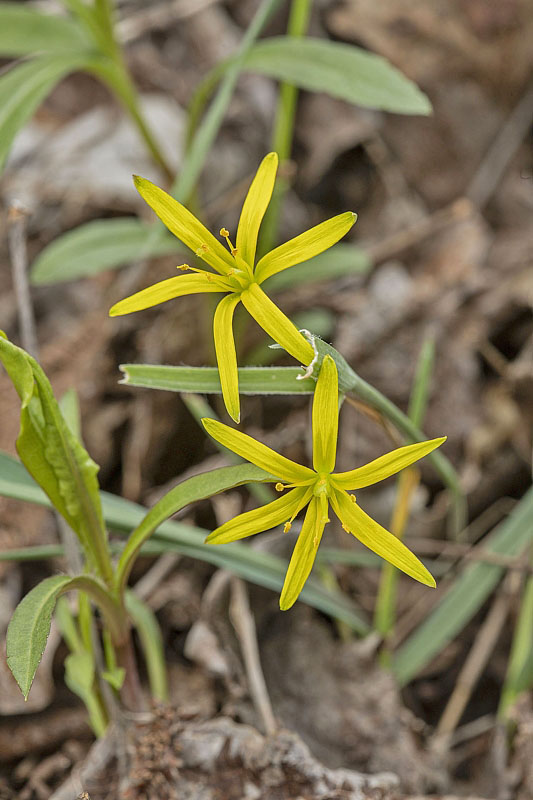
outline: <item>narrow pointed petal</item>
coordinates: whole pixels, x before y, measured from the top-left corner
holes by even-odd
[[[267,446],[257,441],[251,437],[222,423],[205,417],[202,422],[206,430],[214,439],[246,460],[260,467],[279,479],[288,483],[294,483],[312,480],[317,476],[311,469],[300,465],[282,456]]]
[[[134,182],[138,192],[153,210],[168,229],[181,241],[195,253],[202,248],[201,258],[220,273],[224,274],[234,267],[234,261],[230,253],[207,229],[192,213],[170,195],[146,179],[134,175]]]
[[[220,293],[228,290],[224,282],[216,276],[207,277],[207,273],[196,273],[173,277],[157,283],[126,298],[113,305],[109,312],[109,316],[118,316],[146,309],[180,296],[206,292],[213,292]]]
[[[224,544],[238,540],[257,533],[263,532],[285,522],[295,513],[302,498],[306,492],[306,488],[296,488],[282,496],[262,507],[243,513],[214,530],[206,539],[206,543],[215,544]]]
[[[338,377],[336,365],[331,356],[326,355],[323,360],[313,398],[312,424],[313,446],[313,467],[318,472],[331,473],[335,467],[338,430]]]
[[[263,329],[268,334],[289,353],[304,365],[308,365],[314,357],[314,351],[309,343],[293,324],[263,291],[257,283],[252,283],[241,295],[241,301],[250,314]]]
[[[223,398],[228,413],[237,424],[240,420],[240,408],[237,359],[232,327],[233,313],[240,299],[238,294],[231,294],[223,298],[218,304],[214,316],[214,342]]]
[[[335,485],[346,490],[353,490],[374,484],[395,474],[419,460],[431,452],[445,442],[447,437],[442,437],[409,445],[394,450],[387,454],[382,456],[363,466],[347,472],[337,473],[333,476]]]
[[[254,263],[259,229],[272,195],[278,164],[278,155],[273,152],[264,157],[260,165],[250,187],[242,209],[237,232],[236,246],[241,257],[253,268]]]
[[[259,260],[255,272],[256,279],[259,283],[287,268],[308,260],[328,249],[339,241],[351,229],[358,216],[352,212],[344,212],[314,227],[283,244],[268,253]]]
[[[286,575],[280,599],[280,610],[288,610],[296,601],[312,569],[323,532],[325,524],[320,511],[317,498],[313,497],[307,510],[303,525],[293,552]]]
[[[333,508],[338,517],[348,530],[368,548],[416,580],[428,586],[435,587],[435,580],[426,568],[412,552],[395,536],[385,529],[365,513],[343,490],[336,490],[330,494],[330,501]]]

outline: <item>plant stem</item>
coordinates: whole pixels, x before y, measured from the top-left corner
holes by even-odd
[[[118,97],[129,114],[148,150],[154,160],[163,171],[168,181],[172,181],[174,174],[160,148],[141,110],[138,93],[126,63],[122,49],[115,35],[114,20],[114,8],[111,0],[95,0],[92,12],[92,21],[96,29],[93,33],[99,47],[109,60],[109,64],[96,63],[92,71],[98,75],[111,89]]]
[[[236,55],[228,65],[224,77],[213,101],[197,130],[186,153],[187,157],[184,168],[171,188],[171,194],[182,203],[186,203],[200,175],[207,155],[215,139],[230,101],[244,61],[248,52],[263,28],[268,19],[280,2],[280,0],[264,0],[257,11],[241,41]]]
[[[276,116],[272,139],[272,149],[277,152],[280,160],[280,170],[271,200],[262,224],[259,252],[259,256],[271,250],[276,242],[284,197],[289,187],[289,181],[284,172],[284,167],[291,156],[298,88],[292,84],[284,82],[280,84]],[[312,0],[293,0],[291,7],[287,30],[287,35],[292,37],[299,38],[303,37],[307,30],[312,4]]]
[[[125,675],[123,684],[120,691],[120,696],[123,704],[129,711],[142,711],[146,709],[146,704],[139,676],[136,657],[134,651],[131,630],[129,630],[126,639],[119,645],[115,647],[117,659],[117,664],[125,670]]]

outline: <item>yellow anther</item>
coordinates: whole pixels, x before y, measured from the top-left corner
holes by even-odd
[[[229,237],[229,231],[224,227],[220,229],[220,235],[227,240],[226,241],[226,242],[231,254],[232,254],[234,257],[237,252],[237,250],[232,243]]]
[[[284,533],[288,533],[292,527],[291,522],[287,521],[284,525],[283,531]]]
[[[277,492],[281,492],[284,491],[285,486],[280,482],[279,482],[275,484],[275,489]]]
[[[205,273],[206,277],[209,282],[213,282],[213,277],[210,273],[206,272]]]
[[[356,496],[352,494],[347,495],[350,497],[351,502],[356,503]]]
[[[192,268],[187,264],[183,264],[178,266],[177,265],[177,269],[183,271],[190,269]]]

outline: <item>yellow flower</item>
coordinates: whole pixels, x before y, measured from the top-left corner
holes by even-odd
[[[347,472],[333,473],[336,459],[338,424],[338,376],[334,360],[328,354],[323,360],[314,395],[312,421],[313,443],[313,469],[302,466],[284,457],[245,434],[212,419],[203,419],[204,427],[212,437],[229,449],[284,481],[276,484],[276,490],[291,489],[286,494],[263,507],[242,514],[214,530],[205,541],[222,545],[285,523],[284,531],[288,531],[297,514],[308,504],[303,524],[289,564],[280,600],[281,610],[289,609],[298,597],[312,568],[325,525],[329,521],[328,510],[330,504],[345,529],[380,556],[421,583],[434,587],[436,582],[426,568],[401,541],[368,516],[359,506],[354,495],[347,492],[371,485],[396,473],[420,459],[442,444],[446,437],[401,447],[363,466]]]
[[[215,272],[184,265],[177,268],[195,273],[174,277],[155,284],[115,304],[110,310],[110,315],[115,316],[145,309],[179,296],[204,292],[227,293],[217,306],[214,317],[214,340],[223,397],[228,413],[238,423],[240,416],[237,363],[232,327],[233,315],[239,300],[261,327],[279,344],[304,365],[309,365],[314,355],[312,347],[292,323],[259,287],[266,279],[285,269],[310,259],[332,246],[346,234],[355,222],[357,216],[352,212],[346,212],[316,226],[283,244],[264,256],[255,264],[256,247],[259,229],[273,191],[278,161],[277,153],[270,153],[263,160],[253,180],[242,208],[234,248],[227,230],[222,228],[219,235],[226,240],[228,249],[210,233],[194,215],[168,194],[147,180],[136,176],[134,180],[137,190],[171,232],[186,245]]]

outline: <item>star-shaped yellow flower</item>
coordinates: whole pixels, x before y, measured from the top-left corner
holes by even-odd
[[[296,464],[245,434],[212,419],[203,419],[204,427],[214,439],[242,457],[284,481],[275,485],[277,491],[291,490],[267,505],[242,514],[214,530],[205,540],[211,544],[224,544],[270,529],[284,522],[287,532],[297,514],[308,504],[303,524],[289,564],[280,600],[281,610],[289,609],[298,597],[312,568],[325,525],[329,521],[328,510],[330,504],[345,530],[351,533],[370,549],[421,583],[434,587],[435,580],[417,557],[397,538],[368,516],[359,506],[354,495],[347,492],[371,485],[396,473],[425,456],[446,441],[444,437],[401,447],[363,466],[347,472],[333,473],[336,459],[338,424],[338,375],[334,360],[327,354],[323,360],[314,395],[312,420],[313,442],[313,469]]]
[[[338,242],[349,230],[357,219],[353,212],[346,212],[319,224],[266,254],[255,264],[256,245],[260,226],[271,197],[275,181],[278,161],[277,153],[270,153],[263,160],[253,180],[242,208],[234,247],[225,227],[219,233],[226,241],[228,250],[186,208],[165,192],[147,180],[136,176],[134,180],[137,190],[171,232],[216,272],[183,265],[177,268],[195,273],[174,277],[155,284],[115,304],[110,310],[111,317],[145,309],[179,296],[204,292],[227,293],[217,306],[214,317],[214,339],[223,397],[228,413],[238,423],[240,416],[237,363],[232,327],[233,314],[240,301],[256,321],[275,341],[304,365],[309,365],[314,356],[313,348],[292,323],[259,287],[265,280],[283,270],[312,258]]]

